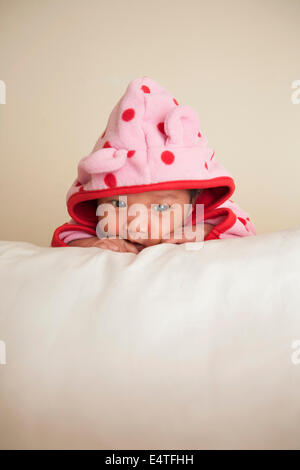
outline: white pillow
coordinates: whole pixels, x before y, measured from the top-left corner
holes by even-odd
[[[11,449],[300,449],[300,229],[240,238],[207,241],[191,252],[185,245],[164,244],[147,248],[138,254],[114,252],[97,248],[46,248],[23,242],[0,241],[0,352],[0,449]]]

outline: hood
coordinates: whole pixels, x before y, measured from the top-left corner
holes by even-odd
[[[69,214],[78,223],[93,227],[97,224],[96,209],[96,199],[120,194],[127,194],[172,189],[203,189],[195,202],[204,204],[204,211],[209,211],[221,204],[231,196],[235,188],[233,178],[215,157],[215,152],[208,147],[206,139],[201,129],[199,116],[191,107],[179,104],[172,94],[151,78],[145,76],[132,80],[110,114],[105,130],[97,141],[91,153],[81,159],[78,165],[77,177],[67,193],[66,200]]]

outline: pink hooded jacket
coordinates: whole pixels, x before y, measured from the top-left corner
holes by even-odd
[[[96,143],[91,153],[79,160],[77,177],[66,195],[67,208],[72,220],[55,229],[51,243],[51,247],[66,247],[71,240],[97,236],[96,231],[97,220],[96,213],[96,203],[98,198],[114,195],[173,189],[203,189],[194,203],[204,204],[204,221],[215,226],[206,236],[203,241],[218,239],[256,235],[256,231],[247,214],[231,199],[235,186],[233,178],[215,157],[215,152],[207,146],[207,141],[200,128],[199,115],[190,107],[179,104],[172,94],[151,78],[144,76],[132,80],[110,114],[106,128]],[[197,224],[195,209],[190,217],[190,223]]]

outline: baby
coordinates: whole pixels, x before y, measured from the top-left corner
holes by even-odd
[[[256,231],[247,214],[230,198],[235,188],[234,180],[227,170],[217,161],[214,151],[208,147],[206,139],[200,127],[199,116],[191,107],[179,104],[172,94],[158,83],[145,75],[132,80],[121,98],[111,112],[105,130],[98,139],[91,153],[80,160],[76,177],[67,194],[67,209],[72,219],[55,230],[52,238],[51,247],[95,247],[122,252],[138,253],[145,248],[162,243],[184,243],[199,240],[199,230],[193,230],[201,225],[201,234],[204,241],[233,237],[255,235]],[[133,213],[136,205],[144,207],[135,227]],[[193,231],[187,237],[186,225]],[[163,224],[169,217],[169,228]],[[198,219],[198,206],[202,209]]]
[[[111,225],[117,237],[119,237],[121,230],[119,224],[119,211],[123,212],[126,208],[126,226],[130,227],[130,223],[133,221],[134,215],[129,216],[130,208],[135,204],[143,204],[146,208],[147,216],[143,221],[144,225],[134,232],[128,230],[127,234],[127,238],[113,238],[108,236],[107,238],[90,237],[69,242],[69,246],[78,246],[83,247],[96,246],[114,251],[138,253],[144,248],[162,243],[182,243],[194,241],[196,237],[190,238],[186,238],[182,230],[182,236],[178,238],[177,233],[174,233],[179,226],[183,227],[186,220],[186,206],[190,204],[193,206],[197,197],[201,190],[193,189],[162,191],[153,191],[126,195],[127,203],[118,196],[105,197],[97,200],[97,205],[98,209],[104,203],[112,205],[116,212],[116,217],[110,220],[110,213],[106,212],[108,220],[107,225]],[[168,229],[166,234],[162,221],[164,215],[172,209],[172,217],[168,218],[169,227],[165,224]],[[213,227],[213,224],[203,223],[205,237]],[[98,216],[98,221],[104,220],[105,215]],[[151,216],[150,211],[156,212],[156,217]]]

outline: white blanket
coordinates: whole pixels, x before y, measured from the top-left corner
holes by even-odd
[[[184,245],[165,244],[147,248],[137,255],[130,253],[117,253],[97,248],[46,248],[23,242],[0,241],[0,449],[11,449],[300,449],[300,228],[270,234],[205,242],[197,251],[188,251]]]

